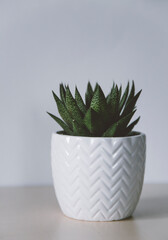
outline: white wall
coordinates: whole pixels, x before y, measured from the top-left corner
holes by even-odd
[[[60,81],[68,83],[73,88],[76,83],[83,94],[89,78],[93,84],[98,81],[106,92],[112,86],[112,80],[125,85],[128,79],[135,80],[137,91],[142,88],[143,92],[139,100],[137,115],[142,115],[137,130],[147,133],[147,160],[145,182],[168,182],[167,136],[168,130],[167,124],[168,120],[167,108],[168,96],[168,2],[159,0],[135,1],[126,0],[122,1],[78,0],[65,1],[59,0],[23,0],[0,1],[0,108],[1,112],[0,119],[0,185],[18,185],[51,184],[50,151],[50,137],[52,132],[57,130],[58,126],[46,115],[46,110],[56,113],[56,108],[51,93],[52,88],[57,92]]]

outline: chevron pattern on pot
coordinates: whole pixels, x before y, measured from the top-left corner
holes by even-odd
[[[52,173],[56,195],[60,206],[64,214],[72,218],[91,221],[107,221],[124,219],[131,216],[138,202],[141,193],[143,182],[145,165],[146,145],[146,138],[144,134],[141,134],[136,136],[120,138],[102,138],[78,137],[53,134],[52,139],[51,153],[52,161]]]

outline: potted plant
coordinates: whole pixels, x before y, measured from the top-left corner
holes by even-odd
[[[138,132],[132,131],[134,127],[138,122],[140,117],[139,117],[131,123],[129,123],[136,111],[136,103],[141,91],[135,94],[135,86],[133,81],[130,89],[129,81],[122,95],[122,87],[118,87],[117,83],[113,85],[109,94],[105,96],[98,82],[93,90],[89,81],[85,97],[85,104],[76,86],[74,98],[71,92],[69,86],[60,84],[60,99],[53,91],[53,95],[57,105],[58,110],[62,120],[50,113],[48,113],[61,127],[64,130],[52,134],[51,150],[52,164],[52,172],[55,190],[58,202],[64,214],[69,217],[81,220],[96,221],[105,221],[120,220],[131,216],[138,202],[141,192],[143,183],[145,163],[146,141],[145,134]]]

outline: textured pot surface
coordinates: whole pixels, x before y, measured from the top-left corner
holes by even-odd
[[[69,217],[82,220],[97,221],[107,221],[124,219],[131,216],[138,202],[142,188],[144,175],[146,148],[146,138],[144,134],[140,134],[135,136],[119,138],[121,137],[110,138],[96,137],[80,137],[61,135],[54,133],[52,136],[51,152],[52,158],[52,171],[55,190],[58,202],[64,214]]]

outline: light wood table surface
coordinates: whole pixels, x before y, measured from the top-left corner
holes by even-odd
[[[114,240],[168,240],[168,184],[156,184],[154,185],[144,185],[140,201],[132,217],[126,220],[111,222],[89,222],[73,220],[66,217],[62,214],[57,203],[54,192],[53,187],[8,187],[0,188],[0,240]]]

